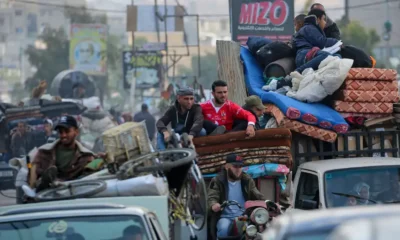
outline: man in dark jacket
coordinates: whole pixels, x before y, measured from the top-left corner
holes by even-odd
[[[253,114],[256,119],[255,128],[257,130],[261,129],[261,127],[259,122],[259,118],[264,114],[265,107],[262,103],[262,101],[259,96],[253,95],[248,97],[247,97],[245,101],[245,105],[242,106],[243,109]],[[236,119],[238,120],[235,120],[233,125],[233,129],[245,129],[247,126],[248,122],[245,120]],[[243,126],[241,127],[238,126]]]
[[[138,122],[145,121],[148,134],[151,141],[153,140],[155,133],[155,121],[156,123],[154,116],[149,113],[147,104],[143,103],[141,107],[141,112],[140,112],[136,114],[135,115],[133,119],[134,122]]]
[[[323,30],[326,24],[326,15],[324,11],[317,9],[312,9],[309,13],[305,20],[304,26],[295,34],[294,41],[294,47],[297,51],[296,56],[296,63],[297,69],[295,70],[301,74],[306,68],[312,68],[315,70],[317,70],[320,63],[327,57],[332,54],[321,50],[326,47],[330,47],[336,44],[339,40],[332,38],[327,38]]]
[[[323,29],[326,36],[326,37],[330,38],[334,38],[338,40],[340,40],[340,31],[337,26],[336,23],[327,16],[326,19],[326,24],[324,29]],[[325,9],[323,5],[319,3],[316,3],[311,6],[310,10],[317,9],[321,9],[319,10],[325,11]]]
[[[221,205],[224,201],[233,200],[237,201],[244,208],[244,203],[249,200],[264,200],[264,196],[259,192],[252,178],[247,174],[242,172],[243,158],[235,154],[229,154],[226,159],[226,163],[222,172],[212,179],[207,192],[208,194],[208,205],[211,212],[210,221],[208,225],[210,228],[210,233],[213,239],[215,239],[215,232],[218,238],[227,237],[229,234],[229,230],[233,219],[243,214],[240,210],[238,206],[228,206],[221,211]]]
[[[160,151],[165,149],[165,142],[169,141],[170,135],[167,128],[168,124],[171,124],[171,127],[177,134],[188,133],[191,139],[196,136],[205,135],[205,131],[202,131],[204,118],[202,113],[202,109],[199,105],[194,103],[194,90],[191,88],[180,88],[177,93],[177,99],[174,105],[172,105],[166,112],[164,116],[159,119],[156,124],[158,132],[157,139],[157,147]]]

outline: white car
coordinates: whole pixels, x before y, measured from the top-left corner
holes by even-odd
[[[97,204],[89,201],[88,203],[76,203],[72,200],[71,203],[47,204],[37,204],[19,205],[19,208],[0,208],[0,240],[37,240],[50,239],[57,240],[61,239],[70,240],[123,240],[127,239],[156,240],[166,240],[168,239],[164,233],[157,216],[153,212],[140,207],[132,207],[116,204]]]

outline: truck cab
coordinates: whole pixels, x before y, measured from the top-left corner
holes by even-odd
[[[384,158],[377,157],[373,158],[353,158],[329,160],[315,161],[305,163],[299,166],[296,173],[291,191],[291,206],[296,209],[308,210],[317,209],[322,209],[348,206],[353,204],[358,205],[369,205],[395,203],[400,201],[400,161],[396,158]]]

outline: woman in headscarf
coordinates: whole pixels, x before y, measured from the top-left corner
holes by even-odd
[[[360,182],[355,185],[353,190],[357,193],[360,198],[362,198],[363,199],[358,199],[358,203],[361,205],[367,205],[371,203],[370,199],[369,201],[370,195],[370,186],[367,184],[363,182]]]

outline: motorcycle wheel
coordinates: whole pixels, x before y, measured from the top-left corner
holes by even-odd
[[[87,181],[77,182],[71,183],[67,185],[54,188],[47,189],[40,192],[36,194],[36,200],[41,201],[46,201],[67,200],[72,199],[89,197],[94,195],[106,189],[107,185],[106,182],[97,180],[95,181]]]

